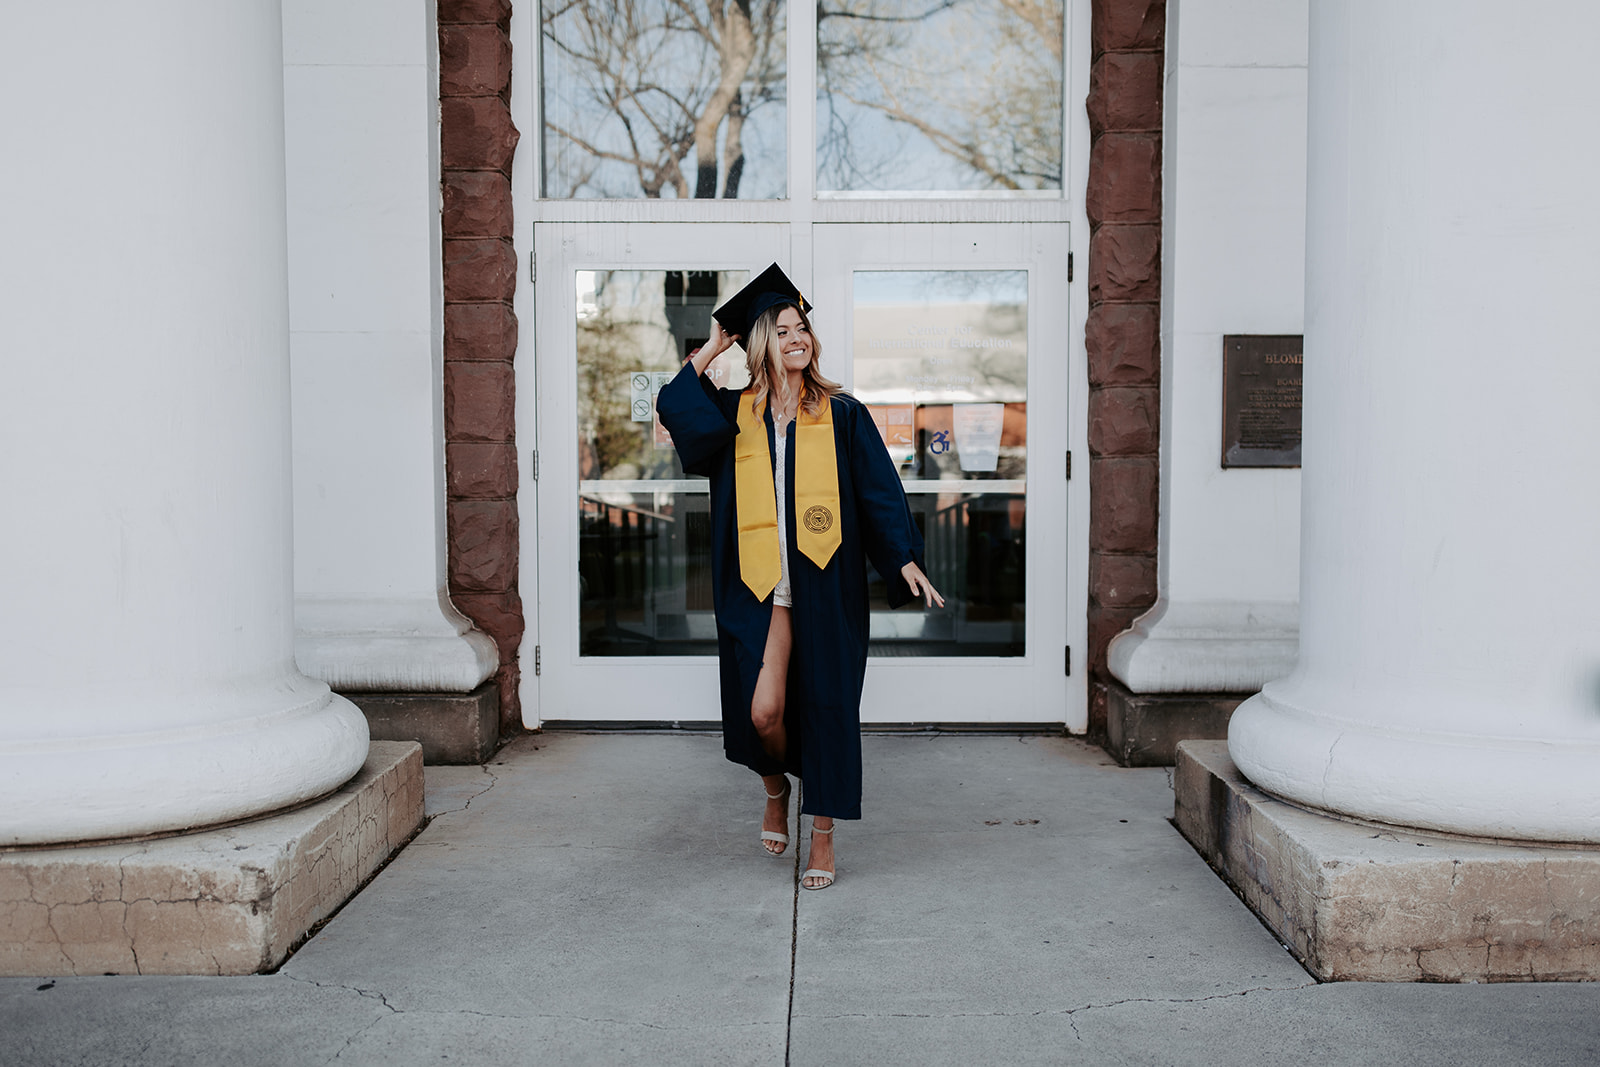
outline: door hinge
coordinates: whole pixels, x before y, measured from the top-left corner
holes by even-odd
[[[1065,454],[1065,476],[1068,481],[1072,476],[1072,453],[1069,449]]]
[[[1064,665],[1065,669],[1065,675],[1071,677],[1071,648],[1069,644],[1065,649]]]
[[[542,672],[542,646],[536,645],[534,651],[534,675],[539,676]]]
[[[531,476],[532,480],[537,482],[540,476],[539,465],[539,451],[535,448],[531,453]]]
[[[529,256],[529,279],[530,283],[536,282],[536,253],[530,249]],[[1069,282],[1070,280],[1070,266],[1069,268]]]
[[[1069,284],[1074,280],[1074,257],[1073,253],[1069,251],[1068,255],[1067,270],[1067,280]]]

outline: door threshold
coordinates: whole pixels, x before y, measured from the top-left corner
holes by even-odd
[[[1062,722],[912,722],[908,723],[862,723],[862,735],[939,734],[979,734],[1067,736],[1067,730]],[[644,720],[544,720],[540,730],[547,732],[598,733],[685,733],[702,734],[721,733],[721,722],[716,720],[668,721]]]

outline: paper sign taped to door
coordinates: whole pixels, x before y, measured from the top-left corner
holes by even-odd
[[[1005,405],[1000,403],[953,404],[953,431],[961,470],[972,472],[992,472],[996,470],[999,448],[1003,426]]]

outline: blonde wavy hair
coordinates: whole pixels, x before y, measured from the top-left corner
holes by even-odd
[[[832,397],[841,391],[841,385],[822,376],[819,370],[820,344],[804,311],[794,304],[781,304],[763,311],[752,326],[746,347],[753,411],[759,412],[762,402],[775,392],[782,408],[786,408],[790,399],[788,375],[783,371],[781,347],[777,330],[777,319],[783,310],[791,308],[797,312],[811,339],[811,359],[802,373],[802,393],[799,406],[815,418]]]

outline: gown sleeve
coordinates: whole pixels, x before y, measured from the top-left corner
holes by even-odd
[[[885,581],[889,607],[898,607],[911,601],[914,596],[900,571],[906,563],[914,562],[925,571],[923,536],[913,519],[897,470],[867,409],[859,403],[846,403],[851,436],[850,463],[862,540],[868,558]]]
[[[719,454],[738,433],[737,424],[718,401],[718,390],[686,362],[679,373],[660,391],[657,401],[657,411],[663,426],[670,434],[685,472],[710,476],[715,471]]]

